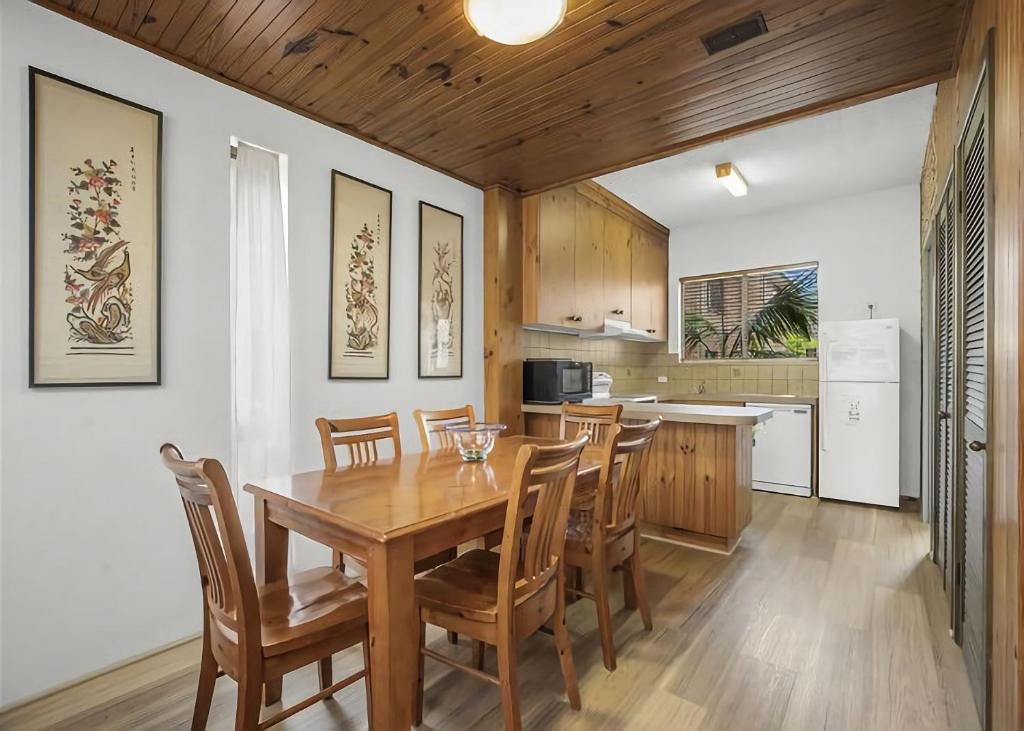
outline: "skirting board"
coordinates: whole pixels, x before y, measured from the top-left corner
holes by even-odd
[[[71,681],[64,683],[0,708],[0,719],[30,705],[45,703],[47,699],[61,694],[74,695],[71,690],[97,681],[109,685],[108,676],[131,666],[153,660],[183,646],[201,640],[201,634],[195,634],[161,646],[149,651],[112,664]],[[101,688],[84,694],[88,697],[88,702],[83,708],[94,707],[97,701],[97,696],[103,693]],[[70,717],[75,712],[70,708],[61,708],[61,716]],[[189,662],[193,666],[199,659],[199,646],[197,645],[194,661]],[[160,681],[166,677],[165,669],[160,672]],[[68,700],[61,700],[60,705],[69,706]]]
[[[690,532],[685,530],[642,523],[641,528],[641,535],[645,538],[724,555],[731,555],[743,537],[732,540],[725,538]]]

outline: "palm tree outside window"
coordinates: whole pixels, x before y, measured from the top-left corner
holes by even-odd
[[[683,360],[801,358],[816,357],[818,316],[818,281],[816,263],[786,266],[685,278],[680,280],[683,330]]]

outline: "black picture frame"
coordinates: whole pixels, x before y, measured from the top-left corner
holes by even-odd
[[[418,378],[423,380],[434,379],[456,380],[464,377],[465,272],[464,261],[465,243],[464,245],[465,223],[464,217],[460,214],[437,205],[421,200],[419,200],[419,245],[417,276],[417,366]],[[423,213],[426,206],[459,219],[459,250],[460,296],[458,305],[459,315],[458,335],[459,339],[459,371],[457,375],[424,375],[422,367],[422,329],[423,268],[424,260],[423,256],[424,246]]]
[[[392,231],[394,198],[393,191],[368,181],[332,168],[331,175],[331,204],[329,247],[328,334],[328,361],[327,365],[328,379],[337,381],[390,380],[391,325],[392,298],[391,294]],[[385,375],[379,376],[333,375],[332,370],[334,347],[333,329],[334,321],[334,292],[336,201],[337,191],[335,181],[338,176],[345,178],[353,182],[373,188],[387,194],[388,198],[388,239],[387,243],[388,273],[387,307],[388,317],[385,363]]]
[[[29,388],[76,388],[149,387],[162,385],[162,275],[163,149],[163,112],[36,67],[29,65],[29,176],[29,348]],[[154,295],[155,319],[155,343],[154,347],[155,379],[143,381],[119,381],[39,382],[36,372],[36,227],[37,219],[36,210],[37,154],[39,143],[37,136],[37,99],[36,83],[38,78],[45,78],[152,115],[156,118],[157,136],[155,159],[155,226],[154,257],[156,291]]]

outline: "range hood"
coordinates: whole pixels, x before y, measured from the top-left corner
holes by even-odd
[[[631,323],[619,320],[605,319],[603,330],[585,330],[579,331],[579,337],[583,339],[614,339],[647,342],[658,342],[656,335],[632,327]]]
[[[643,330],[632,328],[630,323],[623,321],[605,319],[603,329],[593,330],[547,324],[529,323],[523,324],[522,329],[543,332],[559,333],[576,336],[586,339],[614,339],[647,342],[660,342],[656,336]]]

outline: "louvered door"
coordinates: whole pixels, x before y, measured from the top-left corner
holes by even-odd
[[[989,407],[988,332],[988,283],[991,194],[988,171],[990,163],[986,85],[982,84],[959,148],[960,230],[961,251],[960,284],[961,327],[959,335],[959,361],[963,374],[959,396],[962,411],[961,434],[959,440],[962,513],[962,557],[959,605],[960,636],[972,690],[979,709],[984,711],[987,692],[987,606],[988,602],[987,559],[987,418]]]
[[[944,587],[951,598],[953,594],[953,541],[954,445],[953,437],[954,387],[953,351],[954,335],[954,299],[955,251],[953,191],[950,182],[941,200],[936,225],[936,366],[937,370],[935,403],[937,407],[935,457],[935,501],[936,544],[933,550],[934,559],[943,572]]]

